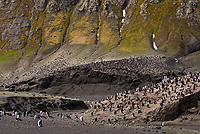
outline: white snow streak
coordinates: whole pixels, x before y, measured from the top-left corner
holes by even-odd
[[[123,26],[125,19],[126,13],[125,9],[121,12],[123,13],[123,17],[121,21],[121,25],[120,32],[120,34],[123,28]]]
[[[99,32],[97,35],[97,40],[99,40]]]
[[[123,13],[123,17],[125,17],[126,16],[126,12],[124,8]]]
[[[157,50],[158,49],[155,43],[156,42],[153,42],[153,46],[154,50]]]
[[[152,37],[155,38],[155,34],[154,33]]]

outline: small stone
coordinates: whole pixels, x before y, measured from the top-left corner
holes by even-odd
[[[159,126],[157,126],[156,129],[161,129],[161,127]]]

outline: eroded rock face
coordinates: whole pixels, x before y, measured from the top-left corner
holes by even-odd
[[[6,48],[9,49],[20,49],[22,46],[24,40],[21,37],[20,39],[21,32],[22,32],[21,28],[26,28],[31,26],[29,19],[26,17],[22,17],[14,19],[12,23],[6,23],[0,27],[4,28],[2,30],[2,32],[1,39],[6,41],[10,42],[10,45]]]
[[[10,41],[10,47],[9,45],[8,49],[18,49],[22,46],[20,46],[21,42],[20,38],[17,36],[21,33],[21,29],[20,28],[15,26],[16,25],[11,25],[11,27],[6,29],[2,32],[2,40],[9,41]]]
[[[197,16],[197,19],[196,18],[192,13],[195,12],[195,10],[196,9],[198,4],[199,4],[198,0],[190,0],[186,3],[188,4],[182,3],[181,2],[181,6],[177,8],[177,12],[176,14],[177,18],[183,18],[181,19],[189,17],[187,18],[190,20],[195,20],[195,19],[198,20],[199,16]],[[196,11],[197,13],[198,12],[200,11]]]
[[[139,1],[137,0],[129,0],[130,4],[136,5],[135,4]]]
[[[16,9],[18,5],[18,4],[17,0],[12,0],[11,3],[10,10],[12,11]]]
[[[47,6],[47,12],[50,13],[55,12],[60,10],[59,4],[55,1],[57,0],[53,0],[49,2]]]
[[[1,105],[1,109],[5,110],[6,111],[12,111],[14,110],[19,112],[22,113],[27,111],[29,113],[37,113],[41,111],[45,112],[49,111],[48,112],[56,110],[65,110],[70,109],[68,110],[81,109],[87,109],[87,108],[86,104],[82,101],[78,100],[60,99],[56,98],[52,99],[48,99],[47,97],[8,97],[6,101],[7,102],[5,105]]]
[[[71,7],[78,3],[79,0],[73,0],[69,1],[65,0],[63,1],[57,0],[51,0],[47,5],[46,9],[47,7],[47,13],[55,13],[61,10],[67,12],[65,11],[70,11]]]
[[[122,10],[124,3],[125,5],[126,0],[121,0],[115,1],[109,0],[105,0],[103,4],[103,12],[102,12],[104,16],[106,16],[108,18],[113,18],[118,19],[119,17],[119,15],[117,15],[116,11],[113,10],[113,6],[116,6],[120,8],[120,6]]]
[[[91,13],[92,12],[97,12],[98,10],[98,6],[100,5],[100,1],[98,0],[82,0],[78,3],[77,8],[77,10],[81,12],[83,12],[83,11]]]
[[[4,0],[0,0],[0,8],[3,8],[5,3],[4,4]]]
[[[147,0],[148,3],[152,3],[157,4],[163,1],[161,0]]]
[[[163,121],[166,120],[173,120],[177,118],[178,116],[187,111],[187,109],[193,108],[194,107],[198,107],[198,102],[200,101],[199,94],[200,96],[200,92],[195,93],[194,95],[188,96],[184,98],[180,99],[180,101],[179,102],[175,102],[172,104],[167,106],[160,109],[156,116],[160,118],[158,119]]]
[[[108,2],[110,1],[105,1],[103,5],[103,15],[107,17],[108,18],[113,18],[117,19],[119,17],[117,15],[113,10],[111,6],[113,6]]]
[[[144,3],[140,5],[141,10],[140,13],[144,18],[145,20],[147,16],[147,10],[148,6],[147,3]]]
[[[45,9],[47,2],[47,0],[35,0],[35,8],[40,11],[43,12]]]

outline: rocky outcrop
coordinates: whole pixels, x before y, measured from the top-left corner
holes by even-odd
[[[117,14],[113,11],[112,6],[109,1],[105,1],[103,5],[103,15],[107,17],[108,18],[113,18],[118,19],[118,18]]]
[[[107,17],[108,18],[113,18],[118,19],[120,15],[116,13],[119,12],[113,7],[118,7],[120,9],[125,8],[122,6],[127,5],[125,3],[129,2],[126,0],[110,1],[112,0],[105,0],[103,4],[103,12],[102,10],[103,15]]]
[[[147,0],[148,4],[149,3],[157,4],[162,2],[162,0]]]
[[[100,1],[98,0],[83,0],[79,1],[79,3],[77,5],[77,10],[81,12],[89,12],[90,13],[99,11],[98,10],[98,8],[100,4]]]
[[[11,0],[11,4],[10,9],[12,11],[16,9],[18,5],[19,4],[17,0]]]
[[[186,3],[188,4],[182,3],[181,2],[181,6],[177,8],[177,12],[176,14],[177,18],[183,18],[181,19],[186,18],[188,18],[190,20],[199,20],[199,14],[198,16],[199,12],[198,14],[199,11],[196,11],[197,5],[198,7],[199,1],[197,0],[190,0]],[[196,17],[193,17],[195,16],[191,13],[196,12]]]
[[[165,107],[161,108],[157,114],[156,115],[159,119],[160,120],[164,121],[173,120],[177,118],[179,116],[185,112],[187,112],[188,109],[195,108],[199,107],[198,102],[200,102],[200,97],[199,99],[200,92],[198,92],[194,94],[181,99],[179,101]]]
[[[73,0],[69,1],[65,0],[64,1],[56,0],[52,0],[47,4],[46,9],[47,7],[47,13],[55,13],[59,11],[69,12],[71,9],[71,7],[78,3],[79,0]]]
[[[47,4],[47,0],[35,0],[35,8],[40,11],[43,12],[44,11]]]
[[[192,53],[200,50],[200,41],[197,41],[195,42],[190,45],[189,46],[187,51],[188,53]]]
[[[23,45],[25,42],[24,38],[20,38],[19,34],[20,35],[22,34],[22,30],[20,29],[25,28],[29,28],[31,26],[30,21],[27,17],[18,17],[20,18],[15,18],[12,22],[8,23],[4,23],[1,27],[2,27],[1,31],[2,29],[1,39],[6,41],[10,42],[10,45],[5,49],[20,49]],[[28,36],[28,31],[26,31],[26,36]]]
[[[0,0],[0,8],[4,8],[6,4],[7,5],[9,2],[9,0]]]
[[[47,112],[58,110],[74,110],[87,109],[87,108],[86,104],[82,101],[78,100],[74,100],[62,98],[60,99],[52,96],[52,98],[44,97],[36,97],[32,96],[34,97],[8,97],[4,99],[5,103],[2,105],[0,105],[0,109],[6,111],[16,111],[22,113],[27,111],[30,114],[39,113],[40,111]]]
[[[49,2],[47,6],[47,12],[50,13],[56,12],[60,10],[59,3],[56,2],[56,0],[53,0]]]
[[[145,20],[147,16],[147,12],[148,4],[147,3],[144,3],[140,5],[141,10],[140,13],[144,18]]]

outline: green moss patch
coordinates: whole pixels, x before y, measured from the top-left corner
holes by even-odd
[[[71,42],[70,45],[82,44],[83,45],[91,45],[95,44],[96,38],[96,33],[98,25],[98,17],[96,13],[94,13],[87,15],[83,14],[83,15],[78,14],[78,12],[74,12],[74,14],[73,14],[70,26],[68,33],[68,35],[67,39],[72,41]]]
[[[14,61],[16,61],[20,59],[22,55],[20,51],[21,50],[10,50],[6,51],[1,51],[0,54],[0,63]]]
[[[46,23],[51,26],[47,27],[44,27],[43,30],[43,43],[46,45],[52,46],[53,45],[62,43],[63,37],[66,29],[65,22],[67,26],[68,25],[69,14],[66,14],[64,17],[62,13],[63,12],[59,12],[59,13],[56,14],[58,15],[52,14],[54,15],[47,15],[46,18],[47,19],[53,16],[56,19]],[[67,17],[66,18],[66,19],[63,18]]]

